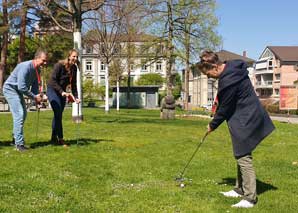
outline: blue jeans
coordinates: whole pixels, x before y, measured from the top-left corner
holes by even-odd
[[[62,139],[63,137],[62,115],[63,113],[66,101],[66,97],[62,97],[62,95],[56,92],[52,87],[48,87],[47,89],[47,93],[48,99],[54,112],[54,117],[52,121],[52,136],[56,137],[57,135],[59,139]]]
[[[19,92],[18,92],[16,87],[14,86],[8,85],[4,85],[3,92],[4,95],[9,105],[13,118],[13,133],[16,145],[24,145],[24,131],[23,133],[24,124],[27,114],[26,106],[23,95]]]

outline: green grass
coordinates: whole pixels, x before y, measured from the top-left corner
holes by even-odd
[[[27,153],[18,153],[9,144],[11,137],[12,119],[10,114],[0,114],[0,158],[1,162],[0,177],[0,212],[240,212],[296,212],[298,205],[298,196],[297,192],[298,180],[298,165],[292,162],[298,162],[298,136],[297,125],[275,122],[277,130],[259,146],[254,153],[254,165],[256,169],[259,198],[259,202],[254,209],[246,210],[237,210],[229,207],[240,199],[225,198],[217,192],[232,189],[235,180],[236,166],[232,151],[228,130],[225,124],[208,137],[186,171],[186,177],[191,178],[192,182],[187,183],[185,188],[178,187],[174,179],[179,173],[195,149],[197,144],[205,132],[209,120],[199,119],[181,118],[170,121],[159,120],[159,111],[133,110],[122,110],[118,114],[115,110],[106,115],[101,108],[84,109],[84,122],[78,125],[71,122],[71,110],[66,110],[64,114],[64,127],[65,139],[73,145],[67,148],[49,145],[51,130],[52,111],[44,111],[40,112],[40,124],[37,142],[35,137],[36,127],[36,112],[29,112],[25,127],[25,134],[26,144],[33,148]],[[75,144],[79,135],[81,145]]]

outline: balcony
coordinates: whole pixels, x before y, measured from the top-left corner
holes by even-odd
[[[255,83],[255,87],[258,88],[272,88],[272,85],[273,81],[271,80],[267,80],[269,81],[258,81]]]
[[[273,74],[274,70],[273,69],[269,70],[271,69],[261,69],[257,70],[256,68],[255,73],[255,75],[266,74]]]

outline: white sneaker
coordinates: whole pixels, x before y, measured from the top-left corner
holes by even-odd
[[[227,192],[219,192],[222,194],[226,197],[231,197],[235,198],[242,197],[242,195],[237,193],[236,191],[232,190],[231,190]]]
[[[252,203],[246,200],[241,200],[240,202],[231,206],[231,207],[240,208],[250,208],[254,207],[255,204]]]

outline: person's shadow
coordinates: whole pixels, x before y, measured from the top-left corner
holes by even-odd
[[[65,144],[68,145],[74,145],[83,146],[88,145],[92,143],[109,142],[113,142],[113,140],[99,139],[83,138],[79,138],[81,139],[65,140]],[[42,147],[51,145],[58,146],[62,146],[60,145],[54,144],[50,141],[39,141],[30,144],[30,148],[32,148],[33,149]]]
[[[277,190],[278,188],[269,183],[266,183],[261,181],[257,179],[256,182],[257,187],[257,191],[258,195],[259,195],[267,191],[272,190]],[[236,181],[236,179],[234,178],[224,178],[223,177],[222,182],[221,182],[217,184],[222,185],[224,184],[234,186]]]
[[[0,147],[9,146],[14,146],[14,144],[12,140],[10,141],[6,141],[8,140],[4,141],[0,141]]]

